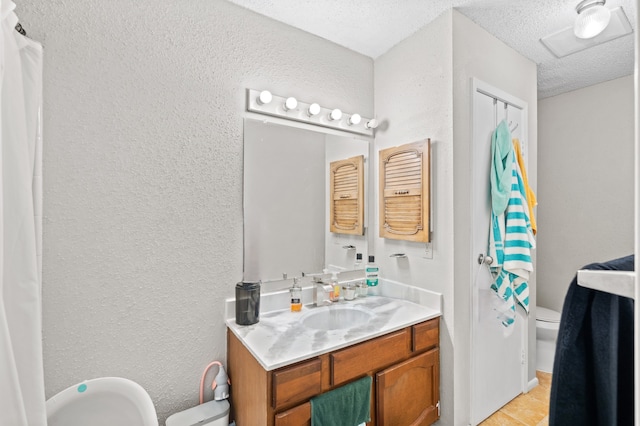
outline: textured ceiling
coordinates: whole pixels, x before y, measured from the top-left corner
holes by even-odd
[[[634,38],[632,34],[560,59],[555,58],[540,42],[540,38],[572,25],[576,15],[575,6],[580,0],[358,0],[228,0],[243,7],[314,34],[375,59],[396,44],[433,20],[446,10],[453,7],[538,65],[538,95],[543,98],[578,89],[633,73],[634,55],[633,48]],[[636,0],[607,0],[607,7],[612,9],[619,6],[623,8],[635,31],[636,9]]]

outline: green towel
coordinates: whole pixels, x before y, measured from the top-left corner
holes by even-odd
[[[369,375],[363,378],[338,388],[315,397],[310,400],[311,406],[311,426],[356,426],[371,420],[370,415],[370,404],[372,379]]]

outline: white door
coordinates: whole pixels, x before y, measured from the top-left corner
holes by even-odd
[[[491,136],[498,123],[503,119],[507,119],[514,138],[519,138],[525,153],[526,145],[520,135],[526,135],[526,104],[496,89],[474,79],[473,97],[472,186],[472,248],[471,255],[472,269],[471,362],[471,423],[475,425],[485,419],[523,391],[526,377],[525,350],[526,317],[519,307],[515,323],[506,328],[497,317],[496,304],[500,300],[490,286],[492,281],[487,265],[478,263],[478,256],[487,254],[488,246],[491,206],[490,197],[490,172]],[[479,87],[484,93],[478,92]]]

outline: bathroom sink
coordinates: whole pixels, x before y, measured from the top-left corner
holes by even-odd
[[[356,308],[352,306],[332,306],[325,308],[321,308],[306,315],[302,322],[305,327],[318,330],[335,330],[351,328],[357,325],[362,325],[368,323],[374,316],[373,312],[360,308]]]

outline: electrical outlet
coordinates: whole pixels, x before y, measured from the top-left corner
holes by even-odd
[[[426,242],[425,248],[424,257],[428,259],[433,259],[433,249],[432,244],[433,243],[429,242],[427,244]]]

